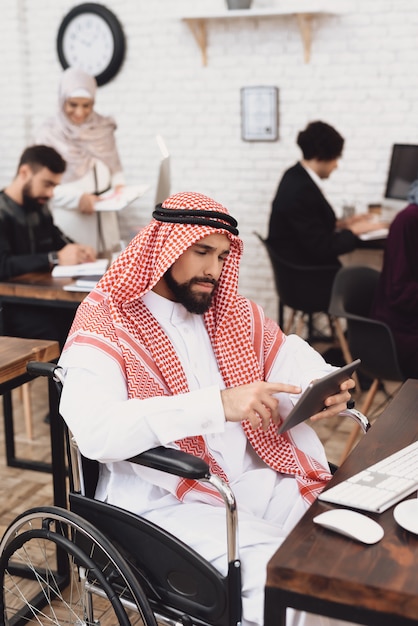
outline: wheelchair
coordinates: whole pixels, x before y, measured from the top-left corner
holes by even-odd
[[[10,626],[27,624],[89,626],[143,625],[154,626],[158,623],[168,626],[233,626],[241,623],[241,572],[238,554],[236,501],[230,487],[217,476],[210,474],[208,465],[203,461],[179,450],[160,447],[142,453],[129,461],[183,477],[211,483],[221,495],[225,504],[226,514],[228,571],[225,577],[196,552],[172,535],[149,521],[118,507],[93,499],[99,473],[99,463],[85,458],[79,452],[69,430],[65,425],[69,489],[68,509],[52,506],[31,509],[18,516],[7,529],[0,543],[0,574],[2,585],[0,604],[0,624]],[[52,377],[60,394],[63,382],[61,369],[54,363],[30,362],[27,370],[34,375]]]
[[[0,600],[0,625],[13,626],[27,624],[90,626],[142,625],[147,626],[238,626],[241,622],[241,569],[238,555],[237,512],[234,494],[226,483],[215,475],[210,474],[208,465],[202,460],[179,450],[157,447],[127,460],[185,478],[209,482],[218,490],[224,502],[227,534],[226,558],[228,562],[227,575],[223,575],[191,548],[163,529],[133,513],[94,498],[99,472],[99,463],[81,455],[71,434],[64,423],[68,471],[68,508],[49,506],[31,509],[18,516],[7,529],[0,543],[0,574],[2,585]],[[55,363],[30,362],[27,370],[35,376],[46,376],[55,381],[59,397],[63,382],[62,371]],[[342,413],[355,419],[367,430],[364,416],[352,409]]]

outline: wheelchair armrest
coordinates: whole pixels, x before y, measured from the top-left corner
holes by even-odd
[[[205,461],[192,455],[176,449],[160,446],[144,452],[129,459],[128,461],[181,477],[189,479],[208,479],[210,476],[209,466]],[[27,364],[27,369],[28,373],[34,376],[43,376],[54,379],[62,386],[63,381],[60,367],[53,363],[33,361]]]
[[[160,446],[144,452],[129,459],[127,461],[186,478],[191,479],[198,479],[207,478],[209,474],[209,467],[207,463],[201,459],[180,450]]]
[[[39,376],[46,377],[50,379],[54,380],[58,387],[59,394],[61,393],[62,387],[64,381],[63,372],[62,368],[53,362],[46,362],[30,361],[27,365],[27,372],[34,377]]]
[[[41,376],[51,378],[53,378],[55,370],[59,368],[56,363],[48,362],[31,361],[27,363],[27,371],[30,375],[35,376]]]
[[[160,446],[144,452],[129,459],[130,462],[145,466],[185,478],[197,480],[210,477],[209,465],[201,459],[180,450]],[[27,368],[28,373],[34,376],[44,376],[55,379],[62,383],[60,372],[61,368],[54,363],[33,362],[28,363]]]

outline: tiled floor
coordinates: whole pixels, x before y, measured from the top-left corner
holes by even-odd
[[[0,488],[0,536],[8,524],[12,520],[21,512],[33,506],[52,504],[52,487],[50,474],[12,468],[6,465],[4,446],[3,419],[0,419],[0,469],[1,473]],[[21,400],[19,390],[14,390],[13,395],[16,449],[16,456],[46,460],[50,459],[49,426],[44,420],[47,410],[47,387],[45,379],[35,379],[30,384],[33,411],[34,437],[32,441],[28,440],[25,433]],[[337,417],[332,420],[318,422],[313,426],[324,444],[329,461],[338,464],[345,442],[347,435],[350,431],[353,423],[347,418],[342,419]],[[381,411],[381,406],[385,399],[384,393],[380,391],[369,415],[372,418]],[[361,398],[356,401],[357,408],[361,407]]]

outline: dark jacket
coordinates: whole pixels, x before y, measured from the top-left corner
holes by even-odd
[[[269,228],[268,241],[284,259],[303,265],[316,265],[339,264],[338,256],[350,252],[358,246],[360,239],[348,229],[336,230],[336,218],[333,209],[302,164],[298,163],[284,173],[273,202]]]
[[[372,311],[372,317],[386,323],[391,329],[394,336],[401,368],[406,377],[417,378],[418,374],[418,204],[411,204],[397,214],[390,227],[385,248],[383,265]]]
[[[1,190],[0,195],[0,280],[7,279],[14,276],[30,272],[43,271],[50,271],[50,265],[48,259],[48,252],[58,251],[71,241],[54,225],[52,216],[47,206],[30,208],[17,204]]]

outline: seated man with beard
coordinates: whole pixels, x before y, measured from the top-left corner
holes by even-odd
[[[49,272],[54,265],[71,265],[95,260],[95,252],[92,248],[74,243],[55,226],[48,205],[55,188],[59,183],[67,165],[57,151],[47,146],[38,145],[26,148],[21,156],[15,178],[0,194],[0,280],[5,280],[17,275],[33,272]],[[16,306],[10,304],[3,307],[4,333],[20,337],[58,340],[62,344],[70,325],[74,312],[70,311],[57,315],[56,311],[38,307]]]
[[[286,417],[301,391],[314,379],[322,377],[332,369],[315,350],[298,336],[285,336],[275,322],[265,317],[263,309],[238,293],[239,264],[244,249],[235,220],[222,204],[200,193],[179,192],[158,205],[149,224],[136,235],[80,305],[59,362],[65,374],[60,410],[84,455],[101,463],[96,498],[142,515],[184,541],[225,574],[226,560],[225,511],[212,486],[174,477],[124,460],[159,445],[178,448],[207,460],[212,473],[229,482],[236,496],[239,519],[239,546],[243,577],[242,596],[243,615],[242,626],[263,626],[264,588],[267,562],[330,478],[325,452],[314,430],[304,423],[279,436],[276,426]],[[342,382],[339,392],[325,399],[326,408],[312,419],[331,418],[345,409],[354,380]],[[294,613],[290,626],[335,626],[338,622]]]

